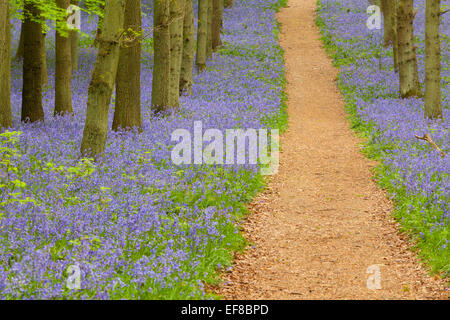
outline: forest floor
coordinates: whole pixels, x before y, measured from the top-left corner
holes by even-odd
[[[399,233],[399,227],[391,217],[392,204],[384,191],[377,186],[370,169],[377,163],[367,159],[361,152],[361,141],[351,129],[344,108],[344,102],[335,81],[338,71],[332,64],[321,43],[319,30],[314,21],[316,0],[289,0],[288,7],[281,10],[277,17],[281,25],[280,42],[285,52],[289,122],[289,128],[281,138],[280,166],[279,173],[271,178],[265,191],[256,198],[250,206],[251,213],[242,225],[244,234],[252,245],[246,252],[236,254],[233,269],[223,275],[224,284],[213,290],[225,299],[448,299],[444,280],[430,276],[413,251],[405,236]],[[379,266],[381,289],[368,289],[367,282],[369,277],[368,268],[373,265]]]

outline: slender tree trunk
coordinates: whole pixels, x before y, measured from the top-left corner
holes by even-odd
[[[234,0],[224,0],[224,6],[225,8],[229,8],[233,6]]]
[[[128,30],[125,37],[130,40],[121,47],[116,82],[116,99],[113,124],[113,130],[117,130],[119,127],[126,128],[141,127],[141,87],[140,83],[141,69],[141,34],[142,30],[141,13],[141,0],[127,0],[125,12],[124,25],[124,30]]]
[[[21,25],[21,29],[20,33],[19,42],[16,53],[15,58],[15,60],[21,60],[23,59],[24,47],[23,41],[24,37],[23,28],[23,22]]]
[[[105,2],[104,22],[102,36],[98,44],[98,53],[91,81],[88,90],[87,112],[81,147],[81,154],[91,151],[91,155],[97,155],[105,151],[107,136],[109,107],[112,94],[117,73],[120,51],[119,39],[123,29],[125,6],[126,0],[109,0]]]
[[[198,9],[198,18],[197,41],[197,49],[196,60],[197,70],[202,71],[206,66],[207,52],[206,48],[207,44],[208,8],[209,0],[199,0]]]
[[[213,0],[213,4],[212,31],[212,49],[214,50],[221,45],[221,39],[220,35],[221,35],[222,24],[223,4],[223,0]]]
[[[44,113],[42,105],[43,55],[43,40],[42,27],[41,23],[32,21],[30,17],[40,17],[40,11],[32,1],[25,1],[24,6],[25,16],[23,24],[24,42],[23,77],[22,106],[21,120],[33,122],[41,120],[44,120]]]
[[[405,98],[415,96],[420,96],[420,87],[418,75],[417,61],[414,42],[413,19],[414,21],[413,0],[399,0],[397,19],[398,23],[398,39],[399,61],[400,94],[402,98]]]
[[[384,46],[387,47],[391,44],[392,44],[393,38],[393,32],[391,14],[392,14],[391,7],[391,1],[389,0],[382,0],[381,2],[384,21]]]
[[[154,5],[154,63],[152,89],[152,108],[157,112],[163,111],[169,107],[169,89],[170,67],[170,34],[169,30],[170,10],[170,0],[155,0]]]
[[[184,2],[186,0],[170,0],[170,15],[171,23],[169,27],[170,33],[170,69],[169,84],[170,88],[169,95],[169,103],[171,108],[179,108],[179,95],[180,73],[182,57],[183,39]]]
[[[397,73],[399,71],[398,44],[398,35],[397,28],[398,30],[397,15],[397,9],[398,7],[397,0],[389,0],[391,11],[391,16],[392,36],[393,52],[394,64],[394,68]]]
[[[70,31],[71,51],[71,57],[72,73],[78,70],[78,42],[79,36],[78,31],[74,30]],[[71,0],[70,3],[74,5],[78,6],[79,2],[78,0]]]
[[[46,49],[46,33],[44,32],[41,33],[42,39],[41,46],[42,64],[42,86],[44,86],[48,85],[49,78],[48,77],[47,61],[46,56],[47,58]]]
[[[440,19],[440,0],[426,0],[426,22],[425,37],[426,45],[425,68],[425,116],[428,118],[442,118],[441,83],[441,56],[439,31]]]
[[[183,53],[181,66],[180,83],[180,94],[184,91],[191,93],[194,56],[195,28],[194,23],[193,0],[185,0],[185,14],[183,26]]]
[[[0,128],[8,128],[12,125],[11,102],[10,96],[11,94],[11,75],[10,71],[11,59],[11,28],[9,16],[9,0],[0,0]]]
[[[206,55],[207,59],[211,57],[212,55],[212,26],[213,8],[212,3],[213,5],[213,0],[208,0],[208,9],[207,28],[207,36]]]
[[[56,53],[55,72],[55,108],[54,113],[55,115],[67,113],[72,113],[71,82],[71,73],[72,69],[71,64],[71,40],[68,33],[65,37],[57,31],[55,37],[55,49]],[[70,4],[70,0],[57,0],[56,3],[59,8],[66,9]]]

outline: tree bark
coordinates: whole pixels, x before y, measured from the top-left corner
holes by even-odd
[[[42,105],[43,67],[43,43],[44,37],[42,33],[42,27],[41,23],[32,21],[30,17],[40,17],[40,11],[32,1],[25,1],[24,6],[24,13],[25,15],[23,24],[24,42],[23,77],[22,104],[21,120],[32,122],[44,120],[44,113]]]
[[[206,58],[207,60],[206,52],[207,42],[208,10],[208,6],[209,0],[199,0],[198,9],[198,18],[197,41],[197,48],[196,61],[197,69],[201,72],[206,66]]]
[[[392,37],[393,51],[394,66],[394,70],[397,72],[399,71],[399,67],[398,48],[398,35],[397,28],[398,30],[397,15],[397,9],[398,7],[397,0],[389,0],[390,3],[391,13]]]
[[[191,92],[194,57],[195,28],[194,23],[193,0],[185,0],[185,14],[183,26],[183,51],[181,67],[180,82],[180,93],[181,95],[184,91],[189,93]]]
[[[141,69],[141,43],[142,39],[141,4],[141,0],[127,0],[125,11],[124,28],[128,40],[120,49],[119,63],[116,81],[116,99],[113,124],[113,130],[117,130],[120,127],[124,129],[136,127],[141,128],[141,87],[140,83]]]
[[[49,78],[48,77],[47,61],[46,56],[47,56],[46,51],[46,32],[42,32],[41,34],[42,38],[41,46],[42,64],[42,86],[44,86],[48,85]]]
[[[221,36],[220,38],[222,26],[223,4],[223,0],[213,0],[213,4],[212,31],[212,50],[215,51],[217,47],[221,46]]]
[[[224,6],[225,8],[229,8],[233,6],[234,0],[224,0]]]
[[[67,113],[72,113],[71,82],[72,70],[71,63],[71,40],[68,33],[65,37],[57,30],[55,37],[55,49],[56,53],[55,70],[55,106],[54,115],[61,115]],[[57,0],[56,3],[59,8],[66,9],[70,4],[70,0]],[[60,22],[64,24],[65,20]]]
[[[170,34],[169,30],[170,10],[170,0],[155,0],[154,5],[154,63],[152,89],[152,109],[158,112],[163,111],[169,107],[169,88],[170,66]]]
[[[23,23],[22,21],[20,35],[19,39],[19,43],[17,49],[15,57],[15,60],[21,60],[23,59],[24,47],[23,41],[24,37],[23,28]]]
[[[427,0],[426,5],[425,40],[426,44],[425,63],[425,116],[428,118],[442,118],[441,83],[441,55],[439,29],[440,21],[440,0]]]
[[[125,6],[126,0],[110,0],[105,2],[105,11],[104,15],[102,36],[99,40],[98,45],[98,53],[91,81],[88,90],[87,112],[81,147],[81,153],[84,154],[90,151],[93,156],[100,154],[105,150],[107,137],[109,107],[112,94],[117,73],[120,51],[120,37],[123,29]]]
[[[71,59],[72,73],[78,70],[78,44],[79,36],[78,31],[74,30],[70,31],[71,51]],[[74,5],[78,6],[79,2],[78,0],[71,0],[70,3]]]
[[[391,7],[391,1],[389,0],[381,0],[382,7],[381,8],[383,13],[384,27],[384,46],[387,47],[391,44],[392,44],[393,37],[392,32],[393,34],[391,15],[392,14]]]
[[[414,96],[420,96],[420,87],[418,75],[417,61],[414,42],[413,19],[414,21],[413,0],[400,0],[399,2],[397,15],[398,27],[399,74],[400,82],[399,90],[401,98],[406,98]]]
[[[183,25],[185,0],[170,0],[170,18],[171,22],[169,27],[170,33],[170,66],[169,87],[170,85],[169,94],[169,103],[170,107],[175,109],[179,107],[179,96],[180,72],[182,59],[183,37]]]
[[[207,37],[206,54],[206,58],[209,59],[212,55],[212,26],[213,8],[212,3],[213,5],[213,0],[208,0],[208,7],[207,26]]]
[[[0,128],[8,128],[12,126],[11,99],[11,74],[10,70],[11,62],[11,28],[9,16],[9,0],[0,0]]]

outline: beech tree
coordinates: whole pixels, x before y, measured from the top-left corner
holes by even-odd
[[[59,21],[55,37],[55,49],[56,53],[55,72],[55,106],[54,113],[55,115],[67,113],[72,113],[71,80],[72,72],[71,49],[71,40],[65,26],[66,19],[62,19],[62,21]],[[70,0],[56,0],[57,6],[63,10],[67,9],[70,4]]]
[[[212,30],[213,4],[213,0],[208,0],[208,6],[207,25],[207,35],[206,54],[206,59],[211,58],[212,54]]]
[[[11,60],[11,28],[9,16],[9,0],[0,0],[0,127],[7,128],[12,125],[11,102],[10,98],[11,82],[10,68]]]
[[[221,45],[221,38],[220,36],[222,28],[223,5],[223,0],[212,0],[213,4],[212,21],[212,31],[211,29],[212,37],[212,50],[214,50]]]
[[[179,97],[180,71],[182,59],[183,37],[183,26],[184,14],[185,0],[170,0],[170,24],[169,28],[170,34],[170,64],[169,87],[169,106],[172,108],[179,108]]]
[[[124,16],[126,0],[108,0],[105,4],[102,35],[98,40],[98,51],[97,58],[88,91],[87,111],[85,124],[81,146],[81,153],[83,154],[89,151],[95,156],[103,152],[106,146],[108,123],[108,117],[110,102],[117,73],[120,51],[120,38],[123,30],[124,20]]]
[[[183,25],[183,50],[181,67],[180,74],[180,83],[179,87],[180,95],[182,92],[186,92],[190,93],[192,85],[192,80],[194,57],[195,30],[194,23],[193,0],[185,0],[185,7],[184,9],[185,13]]]
[[[416,52],[416,47],[414,43],[414,38],[413,23],[415,14],[413,10],[413,0],[399,0],[397,12],[397,24],[398,46],[399,82],[400,83],[399,88],[401,98],[406,98],[414,96],[420,96],[420,86],[418,74],[418,70]]]
[[[140,82],[141,70],[141,43],[142,37],[141,4],[141,0],[127,0],[125,10],[124,27],[126,40],[120,49],[119,63],[116,81],[116,99],[113,123],[113,130],[117,130],[119,127],[126,128],[141,127],[141,86]]]
[[[24,36],[23,43],[24,47],[23,68],[22,112],[20,120],[33,122],[35,121],[44,120],[44,113],[42,105],[42,94],[43,68],[43,56],[42,52],[44,45],[44,37],[42,31],[42,27],[41,23],[37,21],[40,17],[41,12],[37,6],[33,1],[26,0],[24,4],[24,20],[22,25]]]
[[[154,5],[154,56],[153,78],[152,87],[152,109],[158,112],[165,110],[169,105],[169,88],[170,66],[170,56],[171,52],[170,47],[170,34],[169,30],[170,10],[170,0],[155,0]]]
[[[70,31],[71,51],[71,63],[72,73],[77,70],[78,70],[78,47],[79,35],[77,30],[74,30]],[[80,1],[76,0],[70,0],[70,4],[78,6]]]
[[[197,48],[196,61],[197,68],[200,72],[206,67],[207,51],[206,46],[207,48],[208,12],[209,0],[199,0],[198,7],[198,18],[197,41]]]
[[[439,30],[440,22],[440,0],[426,0],[426,17],[425,40],[426,44],[425,63],[425,116],[428,118],[442,118],[441,85],[441,55]]]

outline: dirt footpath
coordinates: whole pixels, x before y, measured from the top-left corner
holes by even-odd
[[[361,142],[350,129],[344,109],[344,102],[335,82],[337,71],[333,66],[322,45],[318,28],[314,22],[316,0],[289,0],[289,8],[285,8],[277,15],[282,27],[280,42],[285,51],[288,84],[287,89],[288,97],[289,129],[281,138],[280,169],[278,175],[271,177],[267,190],[253,201],[251,207],[252,213],[243,225],[245,235],[253,245],[243,254],[238,254],[231,272],[224,274],[224,284],[215,291],[226,299],[431,299],[448,297],[444,281],[430,277],[410,248],[404,237],[399,235],[397,226],[390,217],[392,206],[386,195],[373,181],[370,169],[376,164],[362,155],[359,146]]]

